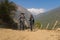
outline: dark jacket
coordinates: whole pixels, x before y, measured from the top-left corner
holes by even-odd
[[[34,18],[32,18],[34,17],[30,18],[29,22],[30,20],[30,25],[33,25],[34,23]]]

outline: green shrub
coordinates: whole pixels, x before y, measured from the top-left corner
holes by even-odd
[[[42,24],[38,21],[36,21],[34,26],[39,29],[40,29],[41,25]]]

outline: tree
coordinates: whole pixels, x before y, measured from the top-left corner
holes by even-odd
[[[13,15],[13,10],[15,13],[17,6],[16,8],[16,4],[13,2],[8,0],[4,0],[4,2],[1,2],[0,5],[0,17],[5,23],[12,24],[12,22],[14,22],[12,18],[11,17],[12,13]]]

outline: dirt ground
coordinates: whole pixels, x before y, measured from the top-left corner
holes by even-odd
[[[60,40],[60,31],[52,30],[42,30],[32,31],[32,32],[29,30],[22,31],[18,30],[7,29],[1,28],[0,29],[0,40]]]

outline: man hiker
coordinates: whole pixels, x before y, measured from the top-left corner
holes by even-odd
[[[30,26],[31,32],[33,30],[34,22],[34,18],[32,14],[30,16],[29,22],[30,20]]]
[[[24,25],[25,20],[25,16],[24,13],[21,13],[20,16],[19,21],[20,19],[20,30],[24,30],[25,24]]]

